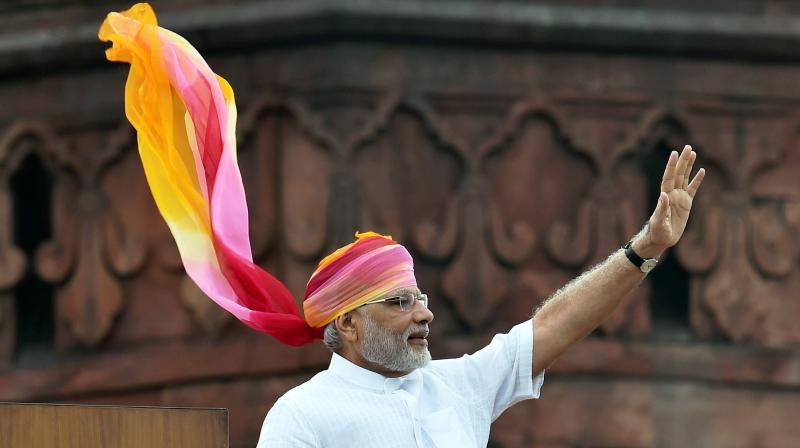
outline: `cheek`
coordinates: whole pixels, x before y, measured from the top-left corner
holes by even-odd
[[[371,310],[371,318],[374,323],[385,332],[395,336],[400,337],[410,328],[414,325],[412,314],[395,312],[389,309],[382,309],[378,310]],[[363,335],[363,322],[360,324],[362,331],[359,335]]]
[[[404,317],[400,317],[386,323],[386,328],[393,333],[399,336],[404,334],[407,330],[413,326],[413,321],[409,318]]]
[[[381,310],[381,312],[372,314],[372,317],[376,324],[387,331],[396,334],[403,334],[413,323],[409,315],[393,312],[390,310]]]

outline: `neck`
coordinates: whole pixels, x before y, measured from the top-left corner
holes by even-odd
[[[387,369],[384,367],[366,360],[358,351],[354,350],[350,347],[344,347],[338,354],[354,364],[358,366],[389,378],[395,378],[407,375],[412,371],[395,371]]]

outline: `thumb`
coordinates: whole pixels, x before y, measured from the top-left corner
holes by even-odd
[[[658,223],[662,223],[666,220],[669,207],[669,198],[667,194],[663,192],[661,192],[658,200],[657,205],[653,213],[654,220]]]

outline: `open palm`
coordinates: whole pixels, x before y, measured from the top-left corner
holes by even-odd
[[[705,176],[705,169],[700,169],[692,180],[689,180],[697,154],[687,144],[679,156],[676,150],[671,153],[662,179],[660,196],[656,208],[649,220],[649,236],[652,244],[666,248],[673,246],[677,243],[683,234],[687,224],[694,197]]]

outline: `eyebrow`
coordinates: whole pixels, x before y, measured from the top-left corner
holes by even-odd
[[[417,288],[401,288],[395,291],[386,296],[388,297],[394,297],[399,295],[410,294],[416,295],[421,294],[420,290]]]

